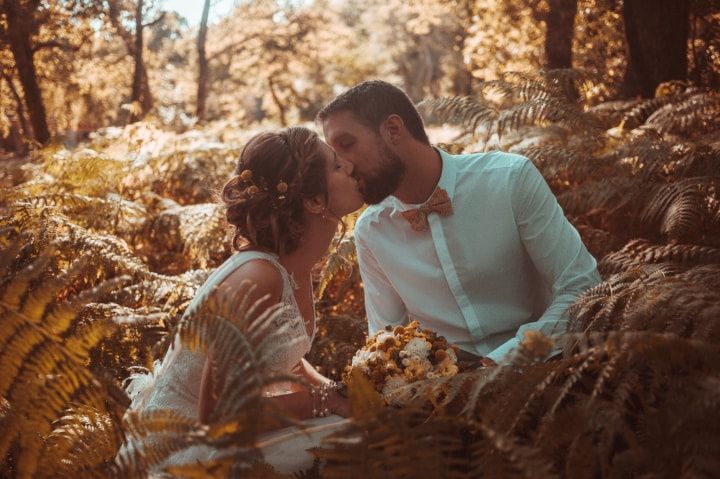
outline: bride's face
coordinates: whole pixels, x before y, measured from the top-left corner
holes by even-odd
[[[319,144],[320,153],[325,161],[328,198],[328,204],[327,209],[336,215],[340,217],[344,216],[357,210],[363,205],[363,199],[358,189],[357,181],[352,175],[353,169],[353,165],[349,162],[338,157],[330,146],[320,139]]]

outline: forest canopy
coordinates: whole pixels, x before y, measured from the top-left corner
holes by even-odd
[[[589,74],[588,95],[592,104],[612,99],[651,98],[660,83],[675,80],[701,87],[717,88],[720,83],[719,5],[711,0],[487,0],[339,1],[327,0],[280,2],[272,0],[236,1],[230,12],[218,18],[209,15],[214,2],[205,0],[202,19],[192,25],[175,11],[165,11],[161,0],[113,0],[93,1],[3,0],[0,12],[0,136],[5,150],[22,150],[34,142],[44,145],[53,137],[73,142],[98,129],[150,117],[173,128],[188,129],[197,122],[228,121],[238,127],[265,120],[283,125],[312,120],[322,104],[338,92],[365,79],[380,78],[399,84],[415,102],[427,97],[473,95],[482,81],[497,79],[502,72],[550,68],[576,68]]]

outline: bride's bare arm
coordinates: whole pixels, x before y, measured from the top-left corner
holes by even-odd
[[[313,385],[332,384],[332,380],[322,375],[306,360],[303,357],[297,369],[298,373]]]
[[[317,392],[313,398],[313,395],[307,386],[299,386],[297,390],[284,394],[268,397],[267,400],[274,402],[280,409],[298,419],[312,418],[318,414],[321,407],[326,407],[331,413],[346,417],[350,414],[348,400],[329,388],[332,384],[331,380],[317,373],[311,365],[305,361],[301,369],[315,372],[312,379],[306,376],[311,385],[319,390],[319,386],[324,384],[328,387],[326,400],[322,401]],[[212,351],[209,351],[203,372],[199,405],[199,419],[201,423],[207,423],[211,412],[214,407],[216,400],[212,393],[213,383],[211,363],[212,359]],[[217,384],[217,391],[222,390],[222,384]],[[301,373],[303,376],[308,373]]]
[[[259,260],[253,260],[239,267],[225,279],[215,293],[230,300],[237,291],[244,280],[249,280],[255,283],[256,287],[250,294],[251,303],[267,297],[265,301],[268,306],[280,302],[283,286],[283,280],[281,274],[276,268],[265,261]],[[216,403],[217,399],[214,395],[214,391],[218,392],[222,391],[222,378],[213,378],[213,370],[217,370],[213,365],[213,351],[211,346],[208,351],[200,384],[198,408],[198,418],[200,422],[207,423]],[[255,318],[249,318],[251,322]]]

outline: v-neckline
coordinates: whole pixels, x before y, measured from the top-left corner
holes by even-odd
[[[291,295],[296,309],[303,323],[303,329],[311,345],[314,339],[316,323],[316,312],[312,289],[312,281],[309,282],[310,289],[309,293],[310,299],[310,307],[311,319],[308,323],[300,309],[298,301],[294,292],[300,289],[292,271],[291,273],[279,260],[279,256],[273,253],[271,253],[275,263],[280,267],[290,288]],[[308,326],[310,326],[310,332],[308,332]]]
[[[310,311],[311,316],[308,322],[300,309],[298,300],[293,290],[293,299],[295,302],[296,307],[303,321],[303,327],[310,342],[312,343],[315,333],[316,314],[315,305],[313,299],[312,285],[311,284],[308,292],[310,304]],[[295,287],[295,291],[299,291],[301,288],[297,284],[289,271],[288,274],[291,279],[291,286],[293,283]]]

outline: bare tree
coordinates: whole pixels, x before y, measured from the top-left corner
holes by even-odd
[[[548,0],[549,8],[546,18],[545,50],[546,66],[549,68],[572,68],[572,46],[574,26],[574,20],[577,12],[578,0]]]
[[[7,31],[3,31],[0,26],[0,34],[9,44],[23,91],[25,103],[27,107],[33,129],[33,138],[41,144],[46,144],[50,139],[50,132],[48,127],[45,108],[42,99],[42,95],[34,62],[35,49],[32,43],[32,38],[38,28],[35,16],[40,4],[40,0],[34,0],[23,2],[16,0],[5,0],[3,5],[7,24]]]
[[[196,115],[199,121],[204,121],[206,114],[207,87],[208,83],[208,60],[206,52],[206,47],[208,24],[208,19],[210,7],[210,0],[205,0],[204,3],[201,21],[197,39],[198,63],[198,79],[197,92]]]
[[[625,94],[631,96],[639,94],[647,98],[653,97],[657,86],[663,82],[671,80],[683,80],[687,78],[688,70],[687,48],[689,31],[690,5],[689,0],[625,0],[623,4],[623,13],[628,53],[628,60],[625,78]]]
[[[546,30],[544,45],[545,49],[545,67],[550,68],[572,68],[572,46],[575,18],[578,6],[578,0],[521,0],[530,9],[534,19],[545,24]]]
[[[142,23],[152,8],[152,2],[147,3],[143,0],[137,0],[133,3],[135,31],[134,35],[123,25],[122,16],[123,12],[129,10],[129,6],[121,0],[107,0],[106,11],[111,24],[122,39],[129,54],[134,58],[134,73],[130,101],[135,105],[140,105],[139,113],[133,109],[131,113],[130,122],[136,121],[143,117],[153,106],[153,100],[143,57],[144,41],[143,33],[145,28],[155,25],[163,19],[165,12],[161,12],[153,21]]]

